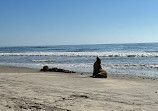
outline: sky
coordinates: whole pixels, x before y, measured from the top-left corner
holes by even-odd
[[[158,0],[0,0],[0,46],[26,46],[59,45],[68,45],[91,44],[102,44],[125,43],[139,43],[158,42]]]

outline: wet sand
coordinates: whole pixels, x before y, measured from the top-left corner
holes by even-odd
[[[140,77],[124,75],[109,75],[107,79],[103,78],[92,78],[89,76],[93,74],[77,73],[72,74],[53,72],[41,72],[37,69],[21,68],[0,66],[0,111],[158,111],[158,80],[154,78]]]

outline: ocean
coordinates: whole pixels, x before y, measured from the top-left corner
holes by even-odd
[[[124,74],[142,76],[154,77],[158,78],[158,43],[132,43],[130,44],[109,44],[87,45],[67,45],[45,46],[25,46],[19,47],[21,46],[15,47],[0,47],[0,65],[8,66],[27,67],[32,68],[36,68],[41,69],[44,65],[48,65],[50,67],[54,67],[67,69],[80,72],[93,72],[93,65],[96,60],[96,57],[99,56],[101,60],[102,68],[106,70],[109,74]]]

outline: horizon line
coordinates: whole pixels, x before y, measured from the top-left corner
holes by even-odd
[[[86,45],[109,45],[122,44],[145,44],[158,43],[158,42],[134,42],[136,43],[132,42],[128,42],[130,43],[107,43],[93,44],[60,44],[56,45],[58,44],[54,45],[20,45],[15,46],[17,45],[13,46],[0,46],[1,47],[40,47],[38,46],[42,47],[43,46],[43,47],[48,46],[67,46],[65,45],[69,46],[73,46]]]

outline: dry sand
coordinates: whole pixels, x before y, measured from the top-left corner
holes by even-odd
[[[61,73],[53,72],[40,72],[36,69],[21,68],[9,67],[5,67],[1,66],[0,69],[0,111],[158,111],[158,79],[148,78],[123,75],[110,75],[107,79],[101,78],[91,78],[89,74],[84,73],[81,75],[80,73],[70,74]]]

